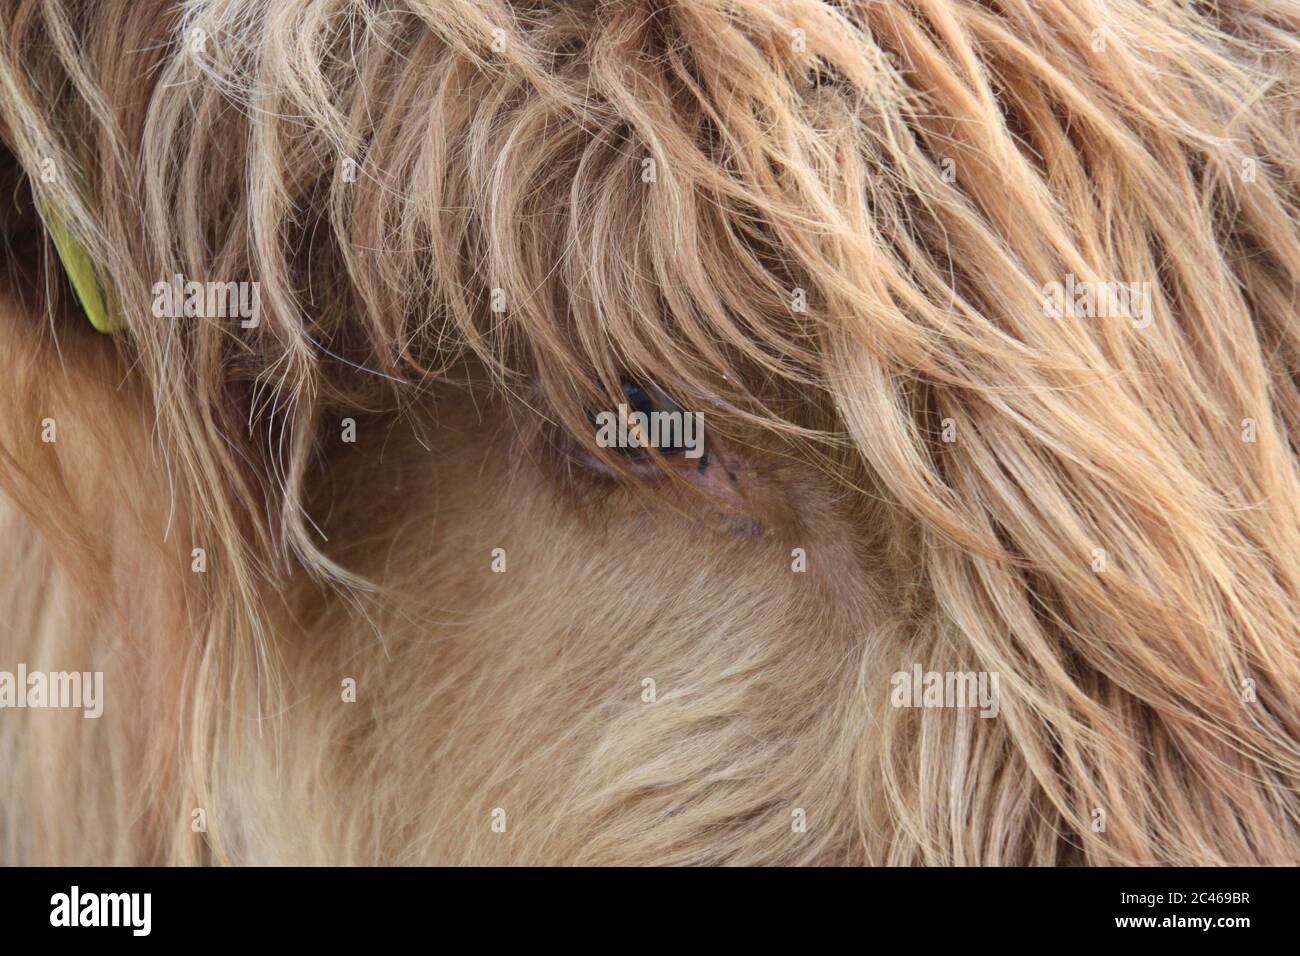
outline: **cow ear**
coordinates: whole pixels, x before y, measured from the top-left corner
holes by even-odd
[[[36,198],[36,206],[75,294],[92,326],[101,333],[111,334],[116,324],[109,303],[110,299],[84,243],[69,229],[62,215],[49,203],[41,200],[38,194]]]

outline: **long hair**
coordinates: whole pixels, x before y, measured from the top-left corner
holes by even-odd
[[[0,855],[35,862],[411,861],[1054,864],[1298,862],[1300,484],[1294,440],[1300,425],[1300,11],[1283,1],[1002,0],[577,2],[291,0],[91,3],[5,0],[0,28],[0,139],[5,145],[6,400],[0,485],[10,501],[1,658],[119,674],[118,705],[101,726],[52,714],[0,721]],[[335,437],[342,416],[419,436],[438,422],[439,395],[466,395],[501,411],[513,432],[590,444],[590,409],[614,405],[626,378],[653,382],[684,408],[708,408],[711,432],[810,469],[835,487],[837,536],[798,610],[735,598],[760,579],[743,557],[707,581],[673,580],[705,610],[641,650],[686,688],[649,717],[638,698],[604,693],[616,679],[635,687],[617,611],[590,610],[591,591],[520,607],[486,575],[474,529],[416,543],[406,526],[436,504],[411,467],[385,485]],[[1000,675],[1000,716],[891,706],[888,676],[913,666]],[[171,278],[258,283],[257,323],[150,310]],[[54,216],[85,248],[114,316],[111,338],[95,334],[77,308],[48,237]],[[558,633],[585,627],[581,654],[559,637],[523,651],[422,640],[439,628]],[[596,561],[547,506],[530,501],[510,520],[554,535],[535,565]],[[477,595],[482,620],[441,621],[418,597],[429,581]],[[382,703],[338,707],[339,675],[383,686]],[[827,638],[794,644],[783,635],[794,614],[818,615]],[[499,805],[522,821],[501,841],[476,823]],[[447,766],[459,780],[439,802],[420,795]],[[807,833],[791,834],[792,807],[807,812]]]

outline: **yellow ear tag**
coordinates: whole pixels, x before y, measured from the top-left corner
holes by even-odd
[[[101,333],[110,334],[114,328],[103,287],[99,283],[93,264],[83,244],[64,225],[60,217],[38,199],[37,206],[46,224],[59,256],[79,300],[93,327]]]

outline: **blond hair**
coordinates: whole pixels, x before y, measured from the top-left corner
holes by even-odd
[[[324,545],[311,523],[324,487],[321,428],[342,410],[428,418],[428,396],[445,385],[493,395],[524,419],[537,411],[579,440],[629,376],[654,382],[686,408],[710,408],[710,428],[811,464],[843,488],[873,570],[875,628],[818,671],[775,651],[750,649],[819,702],[821,726],[790,731],[807,752],[797,761],[773,738],[746,757],[747,792],[687,745],[623,776],[556,763],[587,795],[549,804],[620,837],[515,842],[511,859],[536,862],[1298,863],[1300,488],[1297,460],[1300,261],[1300,14],[1292,3],[1238,0],[1211,12],[1194,3],[738,0],[668,3],[353,3],[342,0],[93,4],[7,0],[0,49],[0,134],[30,184],[83,241],[120,316],[114,343],[146,421],[130,466],[105,437],[97,473],[123,494],[159,502],[208,547],[209,572],[194,584],[182,544],[159,545],[157,586],[175,576],[170,626],[191,635],[159,740],[115,748],[79,729],[39,743],[0,726],[3,751],[22,769],[0,783],[5,855],[32,860],[482,860],[497,849],[421,842],[417,774],[435,759],[406,751],[365,767],[393,775],[368,805],[331,796],[329,838],[310,851],[310,819],[233,825],[234,808],[258,816],[235,779],[251,770],[251,698],[264,722],[288,721],[293,675],[276,609],[290,580],[360,634],[387,599],[378,564]],[[13,558],[42,641],[85,647],[100,632],[62,608],[81,601],[124,602],[94,517],[73,520],[68,462],[5,436],[3,486],[51,548]],[[879,668],[933,660],[1001,674],[1006,694],[999,720],[883,708]],[[170,275],[260,282],[262,322],[247,331],[212,316],[162,322],[148,313],[152,285]],[[281,797],[312,801],[343,733],[338,718],[318,717],[280,750]],[[1044,290],[1063,284],[1144,284],[1144,316],[1051,314]],[[825,824],[818,839],[792,845],[753,822],[805,775]],[[29,326],[12,347],[33,350],[12,390],[39,420],[37,397],[62,387],[49,337]],[[50,751],[102,767],[72,803],[52,798],[40,768]],[[681,641],[682,668],[716,662],[705,643]],[[106,777],[116,781],[97,818],[79,800]],[[31,592],[61,562],[86,581]],[[79,398],[65,414],[132,416]],[[45,854],[20,835],[33,818],[45,821]],[[656,786],[679,796],[619,815]],[[194,838],[188,808],[225,822]],[[383,731],[418,728],[418,706]],[[358,520],[382,552],[385,525]],[[534,746],[566,730],[537,724]]]

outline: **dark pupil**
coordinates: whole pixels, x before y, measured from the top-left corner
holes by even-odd
[[[623,389],[628,405],[632,411],[644,413],[648,415],[656,409],[655,402],[646,390],[641,386],[632,382],[623,382]]]
[[[648,416],[655,412],[675,412],[682,413],[682,409],[661,391],[653,386],[645,387],[635,382],[626,380],[622,384],[624,395],[630,412],[639,412]],[[679,430],[666,429],[660,436],[661,443],[659,449],[661,453],[666,454],[685,451],[684,437]],[[634,458],[648,457],[648,452],[644,449],[629,449],[624,452]]]

